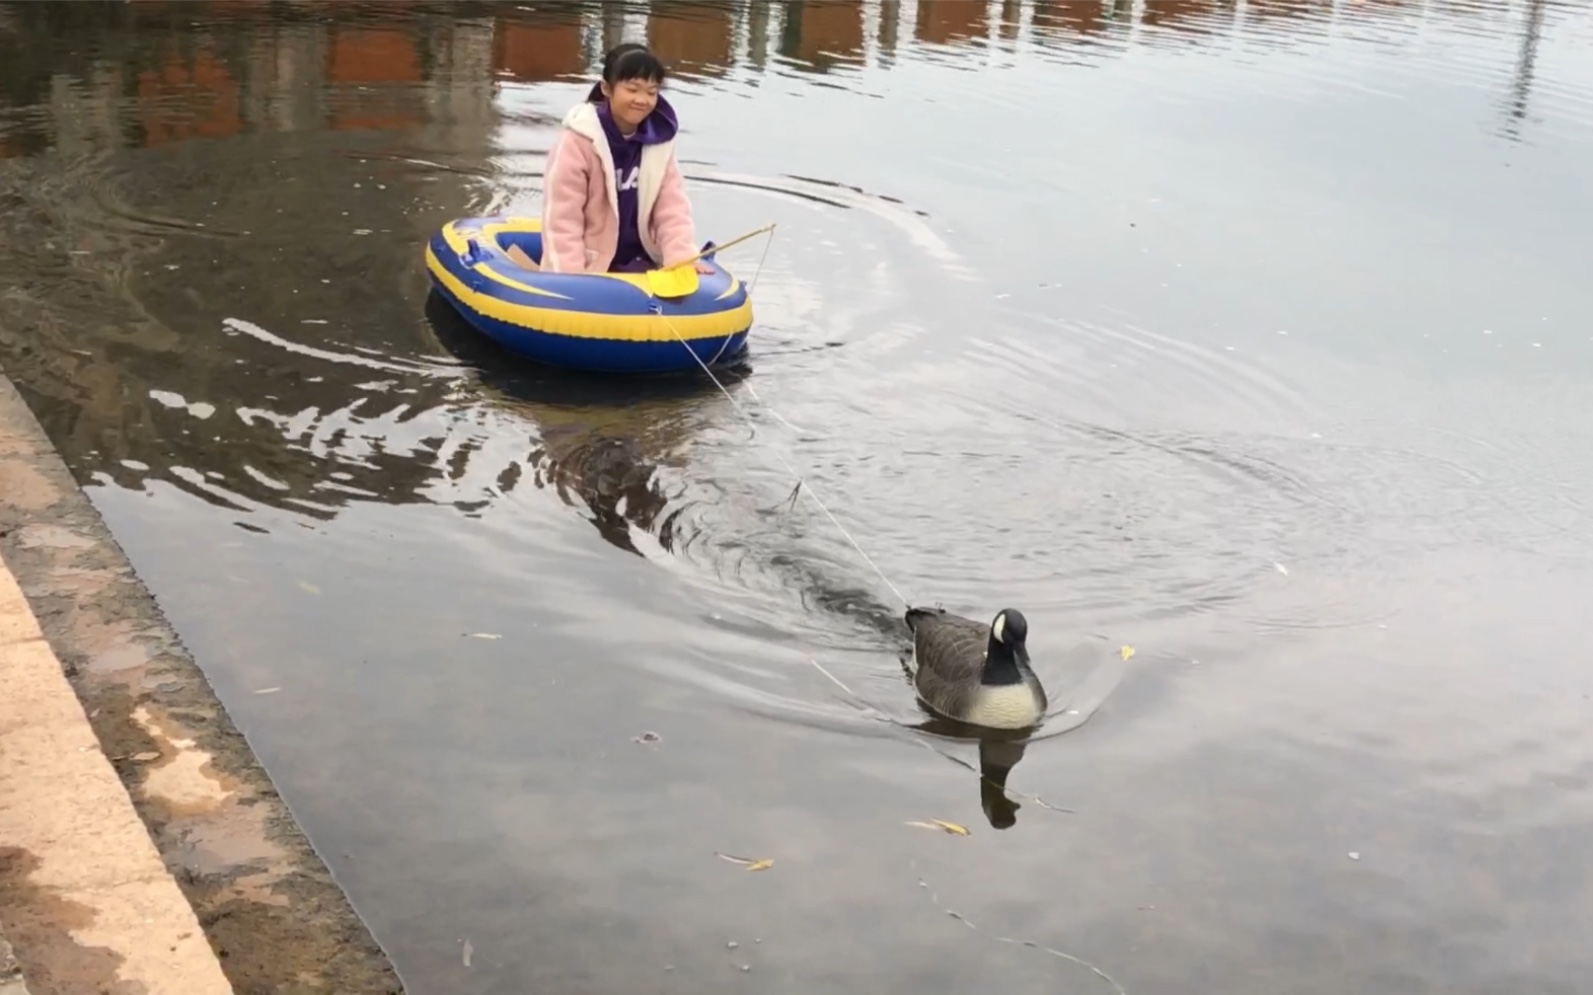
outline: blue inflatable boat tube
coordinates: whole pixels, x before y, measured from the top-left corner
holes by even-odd
[[[669,372],[728,361],[743,352],[753,318],[751,301],[744,284],[708,257],[713,273],[700,276],[697,292],[682,298],[656,298],[649,292],[646,274],[619,273],[583,274],[547,273],[518,266],[505,252],[509,246],[519,246],[532,260],[541,260],[542,239],[540,218],[503,216],[455,220],[445,225],[427,242],[427,269],[436,288],[473,327],[515,354],[551,365],[600,372]]]

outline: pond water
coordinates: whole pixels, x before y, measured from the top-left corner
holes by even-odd
[[[1565,993],[1581,990],[1593,964],[1593,670],[1582,625],[1593,580],[1593,10],[1587,3],[1349,0],[898,2],[859,3],[0,3],[0,362],[29,400],[413,992],[1297,992]],[[429,294],[422,244],[447,219],[537,208],[542,155],[608,44],[645,38],[667,59],[700,237],[722,241],[772,221],[776,233],[722,259],[755,286],[756,324],[746,362],[722,376],[638,385],[539,371],[488,348]],[[980,618],[1019,606],[1056,713],[1024,749],[927,730],[897,660],[906,640],[893,590]],[[799,492],[787,460],[869,557]]]

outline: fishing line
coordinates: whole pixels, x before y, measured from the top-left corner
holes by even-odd
[[[765,440],[765,444],[790,475],[796,479],[798,492],[807,496],[845,538],[850,545],[905,607],[912,607],[910,602],[818,495],[804,476],[796,469],[779,448]],[[655,295],[651,309],[667,326],[703,371],[744,419],[757,437],[758,424],[713,371],[710,364],[702,359],[663,311],[662,304]],[[771,225],[763,256],[748,288],[749,293],[761,272],[772,242],[774,226]],[[748,390],[763,408],[786,425],[791,425],[758,395],[756,390],[747,385]],[[730,341],[728,335],[712,361],[717,361]]]
[[[996,934],[977,926],[966,916],[943,904],[935,890],[919,871],[916,859],[909,858],[909,863],[917,880],[919,888],[925,892],[931,904],[947,916],[960,922],[971,931],[985,933],[1002,943],[1039,950],[1054,957],[1083,967],[1110,984],[1118,995],[1129,995],[1117,980],[1093,963],[1075,955],[1053,947],[1045,946],[1033,940],[1024,940]]]
[[[779,448],[772,445],[765,439],[765,444],[797,483],[791,499],[793,505],[799,495],[805,494],[845,538],[852,547],[906,608],[912,605],[851,533],[839,520]],[[728,335],[711,362],[704,362],[662,309],[662,304],[655,295],[651,311],[662,320],[710,379],[747,423],[756,439],[758,424],[711,369],[711,363],[718,360],[729,341]],[[814,659],[809,658],[809,663],[852,698],[858,707],[873,713],[873,717],[899,729],[910,730],[909,726],[897,721],[859,696]],[[995,785],[1010,800],[1024,799],[1054,812],[1071,814],[1072,810],[1046,802],[1037,795],[1028,795],[1001,785]],[[913,736],[910,741],[986,779],[982,771],[966,761]],[[742,383],[766,412],[789,427],[796,428],[772,408],[749,383]],[[773,240],[774,226],[770,225],[764,251],[753,277],[747,284],[749,295],[761,272]]]

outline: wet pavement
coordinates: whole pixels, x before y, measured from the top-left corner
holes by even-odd
[[[1588,975],[1593,699],[1579,619],[1593,582],[1589,208],[1593,206],[1593,9],[1584,3],[1244,3],[0,4],[0,357],[413,992],[691,991],[1574,992]],[[428,293],[421,246],[449,218],[536,207],[542,152],[606,45],[646,37],[674,68],[683,158],[702,237],[722,241],[772,220],[776,237],[723,260],[757,285],[749,360],[726,378],[637,385],[533,370],[488,348]],[[1024,751],[927,730],[900,671],[900,603],[830,521],[793,493],[785,456],[903,594],[977,616],[1020,606],[1057,713]],[[980,785],[981,762],[1013,796]]]

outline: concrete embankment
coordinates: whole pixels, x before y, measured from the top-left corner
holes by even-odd
[[[63,995],[209,995],[213,993],[397,993],[403,990],[391,966],[309,844],[195,664],[9,381],[0,375],[0,938],[0,955],[8,939],[23,980],[7,976],[0,957],[0,994]]]

